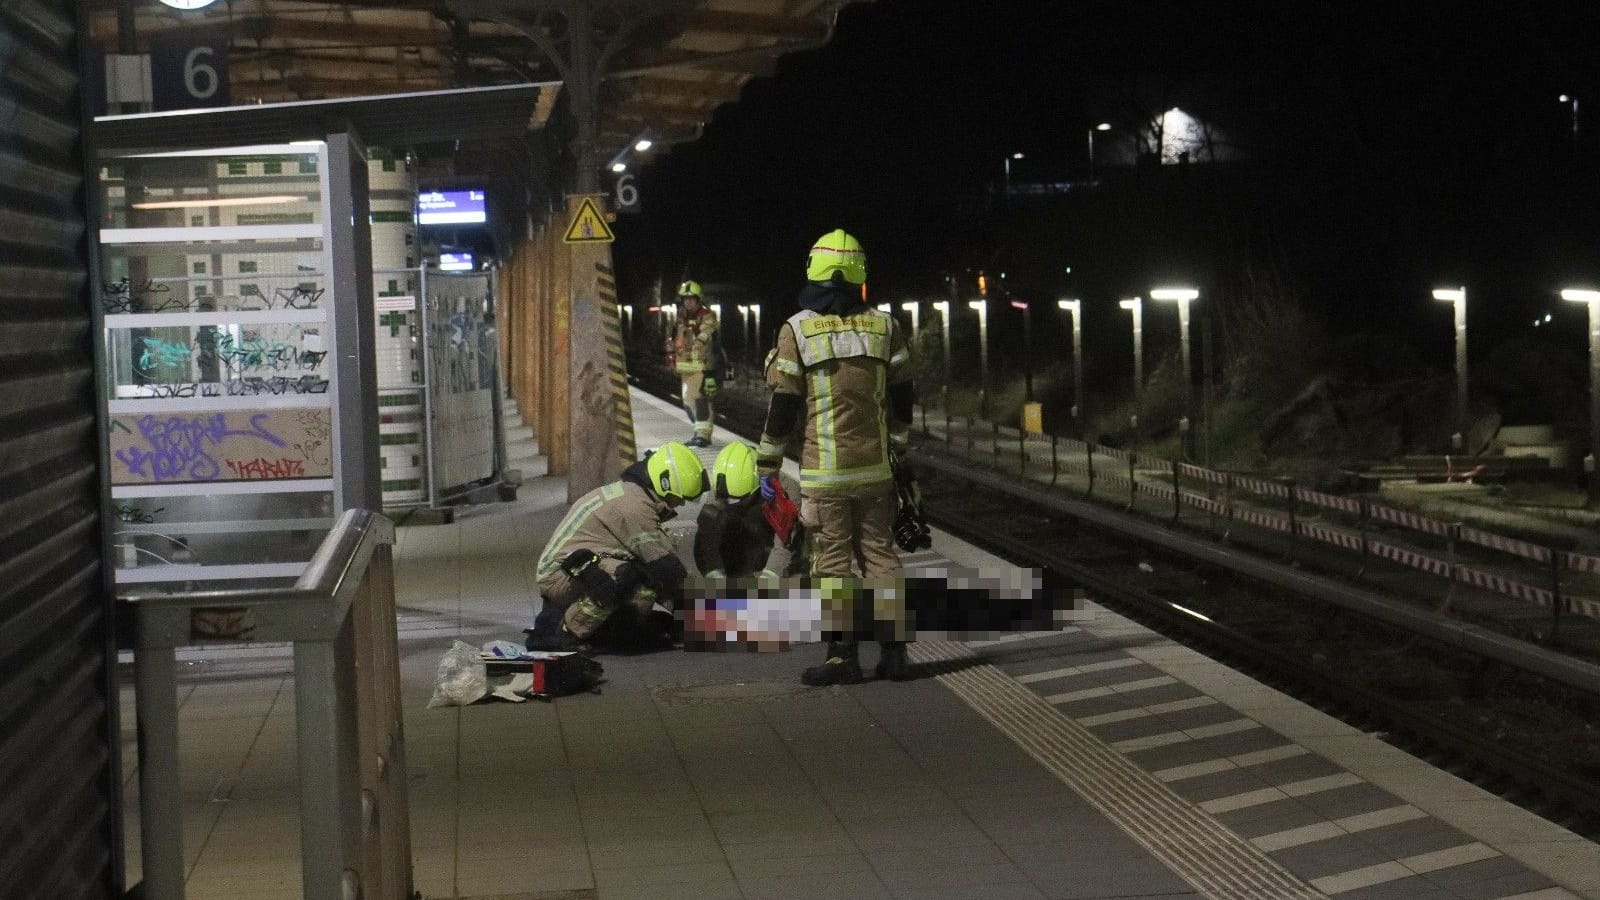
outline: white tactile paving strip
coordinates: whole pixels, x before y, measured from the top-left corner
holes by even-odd
[[[1066,641],[1058,634],[1035,634],[969,648],[1053,710],[1141,768],[1144,776],[1169,788],[1303,880],[1313,892],[1341,898],[1467,898],[1487,900],[1545,900],[1600,896],[1600,848],[1588,841],[1222,665],[1103,610],[1094,610]]]

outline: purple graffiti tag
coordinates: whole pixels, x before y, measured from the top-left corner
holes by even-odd
[[[188,417],[173,416],[162,419],[154,415],[141,416],[136,424],[146,446],[135,446],[116,451],[115,456],[132,475],[151,478],[157,482],[177,480],[208,481],[217,479],[221,474],[221,466],[208,451],[230,437],[255,438],[276,447],[284,447],[286,442],[269,431],[263,424],[270,414],[260,413],[252,415],[249,429],[229,429],[225,413]]]

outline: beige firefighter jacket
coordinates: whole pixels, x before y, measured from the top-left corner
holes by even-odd
[[[768,361],[765,378],[774,393],[797,395],[805,398],[804,430],[800,464],[802,493],[871,484],[890,480],[888,385],[909,382],[913,376],[906,339],[891,316],[869,308],[846,318],[804,310],[787,320],[779,330],[775,349]],[[780,458],[790,436],[763,434],[757,453],[763,459]]]
[[[697,315],[680,314],[673,346],[676,372],[681,373],[704,372],[711,366],[714,342],[718,326],[716,314],[703,305]]]
[[[663,526],[669,507],[666,502],[633,481],[617,481],[599,487],[582,496],[571,508],[554,531],[539,560],[536,579],[543,583],[561,572],[561,561],[574,551],[587,549],[604,559],[633,560],[647,564],[675,553],[674,541]]]

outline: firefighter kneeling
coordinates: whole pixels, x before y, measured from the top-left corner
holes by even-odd
[[[579,499],[559,524],[538,561],[537,578],[544,604],[526,641],[530,650],[580,650],[597,641],[628,648],[660,646],[668,635],[672,616],[652,613],[657,602],[671,609],[680,601],[687,572],[664,525],[684,503],[695,500],[705,492],[708,479],[700,461],[688,447],[672,441],[625,469],[620,480],[597,488]]]

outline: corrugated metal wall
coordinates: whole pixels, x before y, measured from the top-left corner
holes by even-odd
[[[108,610],[100,572],[99,489],[91,315],[87,293],[75,10],[70,0],[3,0],[0,4],[0,896],[69,898],[110,896],[116,887],[115,735],[111,735]]]

